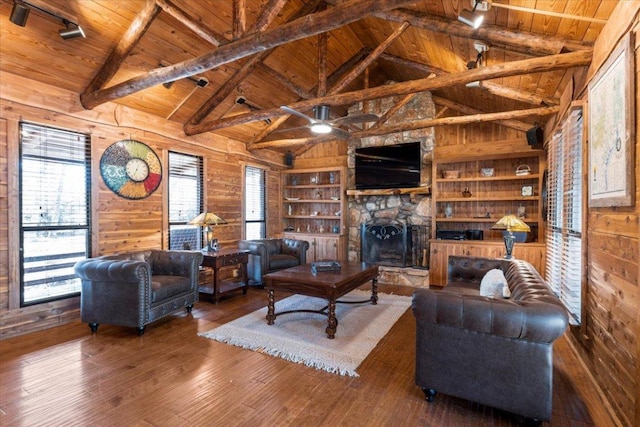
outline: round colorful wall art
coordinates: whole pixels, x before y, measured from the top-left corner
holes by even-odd
[[[106,185],[115,193],[127,199],[142,199],[148,197],[159,187],[162,176],[162,167],[159,158],[151,148],[142,142],[131,140],[123,140],[113,144],[106,149],[100,160],[100,171]]]

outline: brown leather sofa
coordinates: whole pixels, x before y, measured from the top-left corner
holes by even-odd
[[[532,420],[550,420],[552,405],[553,342],[564,333],[568,325],[568,315],[561,303],[531,264],[524,261],[474,257],[450,256],[448,260],[448,285],[441,290],[421,289],[414,292],[412,308],[416,321],[416,384],[422,387],[428,401],[433,401],[434,395],[439,392],[511,412]],[[499,268],[504,272],[511,294],[510,299],[496,299],[480,296],[479,289],[483,276],[492,268]]]
[[[256,286],[264,286],[263,276],[268,273],[279,270],[292,267],[306,263],[306,255],[309,245],[308,241],[284,238],[280,239],[275,238],[271,239],[240,240],[238,247],[242,250],[250,250],[247,268],[250,284]]]
[[[158,250],[132,252],[86,259],[76,263],[74,267],[75,274],[82,280],[81,301],[81,321],[87,323],[94,334],[100,323],[117,325],[136,327],[141,336],[147,324],[171,314],[181,308],[186,307],[189,313],[198,298],[198,270],[204,256],[199,252]]]

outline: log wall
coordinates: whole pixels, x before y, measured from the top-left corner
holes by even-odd
[[[587,218],[587,279],[585,297],[584,321],[586,325],[586,336],[578,337],[579,347],[587,361],[596,380],[621,423],[626,426],[640,426],[640,171],[640,142],[638,125],[640,116],[640,44],[638,40],[640,6],[638,2],[620,2],[600,36],[594,48],[594,58],[581,94],[586,94],[585,86],[606,60],[621,39],[631,31],[634,42],[635,62],[635,159],[634,163],[635,191],[635,205],[631,207],[589,208]]]
[[[79,298],[74,298],[23,308],[19,308],[19,284],[9,278],[18,276],[16,262],[17,244],[18,191],[10,185],[17,183],[17,153],[19,124],[20,120],[91,134],[92,166],[92,217],[93,225],[92,246],[93,256],[126,251],[168,247],[167,190],[168,186],[167,163],[169,150],[203,156],[205,164],[205,204],[207,209],[221,215],[229,224],[215,227],[215,235],[224,247],[235,245],[242,237],[242,211],[243,165],[250,164],[267,168],[268,235],[275,235],[281,231],[279,218],[280,172],[283,166],[282,156],[263,150],[253,153],[247,151],[244,143],[221,137],[206,135],[186,138],[180,124],[112,104],[88,112],[79,106],[76,94],[3,72],[0,76],[0,339],[50,327],[79,318]],[[163,179],[159,188],[150,197],[140,200],[129,200],[119,197],[106,187],[100,175],[99,166],[100,156],[109,145],[122,139],[136,139],[150,146],[159,156],[163,164]]]

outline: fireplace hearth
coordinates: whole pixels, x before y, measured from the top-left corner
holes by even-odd
[[[428,268],[428,259],[426,255],[428,235],[428,228],[424,226],[410,225],[399,223],[372,223],[361,223],[361,261],[387,266]]]

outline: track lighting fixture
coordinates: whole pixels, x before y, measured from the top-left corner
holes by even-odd
[[[24,27],[26,24],[30,11],[29,7],[24,4],[20,2],[16,1],[13,6],[11,12],[10,17],[10,21],[15,24],[19,26]]]
[[[477,13],[476,10],[479,4],[481,4],[483,0],[475,0],[475,2],[472,10],[470,11],[467,9],[463,9],[458,16],[459,21],[476,29],[483,23],[484,15]]]
[[[489,51],[489,46],[482,42],[476,41],[474,43],[474,47],[477,52],[477,56],[476,56],[475,60],[469,61],[467,64],[467,69],[471,70],[475,68],[478,68],[484,65],[485,58],[483,57],[483,53]],[[477,87],[481,86],[481,81],[474,81],[466,83],[466,87]]]
[[[67,28],[59,30],[59,35],[65,40],[79,37],[87,38],[85,34],[81,27],[64,19],[63,18],[63,22]]]
[[[59,30],[59,33],[62,38],[66,40],[80,37],[85,38],[86,36],[83,30],[78,24],[45,9],[22,0],[15,0],[10,16],[10,21],[15,24],[23,27],[26,25],[30,12],[32,9],[48,18],[52,18],[57,21],[61,21],[65,25],[64,29]]]

